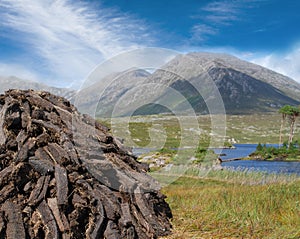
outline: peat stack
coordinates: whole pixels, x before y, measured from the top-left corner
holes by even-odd
[[[156,238],[170,233],[170,226],[169,219],[172,215],[169,207],[159,189],[158,183],[146,173],[147,167],[137,162],[135,157],[116,139],[111,136],[106,128],[87,115],[82,115],[65,99],[46,92],[11,90],[0,96],[0,238],[52,238],[105,238],[109,239],[126,238]]]

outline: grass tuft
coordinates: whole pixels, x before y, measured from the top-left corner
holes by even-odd
[[[182,177],[162,189],[163,193],[167,195],[167,200],[171,207],[174,215],[173,223],[174,227],[173,235],[165,238],[171,239],[180,238],[296,238],[300,238],[300,217],[299,194],[300,196],[299,178],[287,183],[267,184],[259,184],[247,185],[236,182],[230,182],[213,179],[204,179],[188,177]]]

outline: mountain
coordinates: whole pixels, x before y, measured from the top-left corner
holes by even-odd
[[[189,53],[178,55],[160,68],[151,73],[142,69],[133,68],[123,72],[116,72],[76,92],[74,90],[52,87],[36,82],[19,79],[15,77],[0,77],[0,93],[13,88],[24,89],[44,90],[66,98],[76,105],[79,111],[95,116],[104,117],[141,114],[154,114],[172,112],[176,114],[184,114],[188,112],[195,112],[200,114],[215,113],[223,113],[225,108],[226,114],[246,114],[276,111],[285,104],[300,105],[300,84],[290,78],[260,66],[226,54],[206,53]]]
[[[190,53],[186,55],[190,58],[206,67],[206,70],[216,67],[222,68],[232,69],[250,76],[256,79],[272,85],[273,86],[293,98],[300,100],[300,84],[288,77],[256,64],[251,63],[240,59],[231,55],[226,54],[208,53]],[[180,58],[185,58],[185,54],[177,57]]]
[[[115,105],[117,104],[118,100],[122,99],[123,94],[124,95],[137,86],[142,84],[151,74],[145,70],[132,68],[127,71],[115,73],[107,76],[100,81],[90,86],[80,90],[76,95],[71,101],[78,107],[79,111],[93,115],[97,114],[98,115],[106,116],[111,115]],[[134,99],[130,99],[131,102]]]
[[[108,77],[112,83],[103,89],[100,82],[93,85],[79,93],[77,99],[83,99],[87,97],[85,100],[78,100],[78,107],[83,111],[100,116],[110,116],[114,110],[114,115],[149,114],[170,112],[183,113],[192,110],[198,113],[206,113],[211,112],[218,113],[222,113],[221,97],[227,114],[244,114],[275,111],[285,104],[300,105],[300,84],[290,78],[255,64],[241,60],[233,56],[225,54],[205,53],[190,53],[179,55],[151,74],[149,72],[139,69],[132,69],[126,72],[118,73]],[[97,97],[101,88],[101,97]],[[94,98],[92,102],[87,98]],[[99,107],[95,106],[95,102]],[[94,112],[90,112],[92,108]]]
[[[28,90],[26,89],[40,90],[47,91],[53,94],[57,95],[62,96],[68,99],[72,98],[75,94],[75,92],[76,91],[65,88],[63,88],[51,87],[42,83],[28,80],[24,80],[13,76],[7,77],[1,77],[0,75],[0,93],[4,93],[6,91],[10,89],[17,89]]]

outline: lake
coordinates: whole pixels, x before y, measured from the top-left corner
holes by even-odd
[[[213,149],[216,154],[225,154],[225,156],[220,156],[221,159],[225,161],[226,160],[227,160],[235,158],[241,158],[246,157],[252,153],[256,150],[257,144],[234,144],[235,148],[233,149]],[[278,144],[267,144],[268,147],[278,147]]]
[[[234,158],[241,158],[246,157],[250,154],[256,150],[257,144],[235,144],[235,149],[213,149],[216,154],[227,154],[224,156],[219,156],[224,162],[222,162],[222,167],[229,169],[238,170],[262,171],[269,173],[279,173],[296,174],[300,175],[300,162],[294,162],[272,161],[245,160],[239,160],[226,162],[228,160]],[[153,148],[134,148],[133,153],[138,156],[156,150]],[[269,146],[278,147],[278,144],[266,144]]]
[[[244,171],[242,170],[257,171],[261,171],[269,173],[284,174],[296,174],[300,176],[300,162],[295,162],[273,161],[268,161],[246,160],[239,160],[237,161],[224,162],[220,165],[225,168],[235,170],[239,170]]]
[[[272,173],[297,174],[300,175],[300,162],[295,162],[273,161],[269,161],[247,160],[243,160],[231,161],[227,162],[225,161],[234,158],[241,158],[246,157],[250,154],[256,150],[257,144],[235,144],[236,149],[214,149],[215,154],[227,154],[219,157],[223,160],[222,165],[224,168],[236,170],[265,171],[263,172]],[[270,147],[278,147],[278,144],[266,144]]]

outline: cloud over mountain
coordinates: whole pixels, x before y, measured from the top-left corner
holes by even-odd
[[[147,43],[150,38],[146,30],[145,24],[141,21],[127,14],[121,14],[116,9],[104,8],[99,4],[80,1],[58,0],[54,1],[46,0],[39,0],[35,1],[27,0],[4,0],[0,2],[0,18],[1,16],[0,30],[5,34],[3,37],[18,44],[26,47],[31,59],[36,58],[32,61],[43,61],[35,64],[33,69],[32,65],[27,65],[27,67],[40,73],[46,73],[50,76],[48,80],[55,78],[66,81],[71,85],[75,79],[83,79],[97,64],[106,59],[125,50],[136,48],[140,46],[141,42]],[[18,62],[17,59],[14,65],[22,64],[26,65],[26,62]],[[15,67],[16,70],[15,75],[19,67]],[[9,64],[7,61],[2,64]]]
[[[299,82],[300,82],[300,46],[296,47],[292,50],[284,54],[271,54],[252,60],[255,63],[263,66],[290,77]]]

